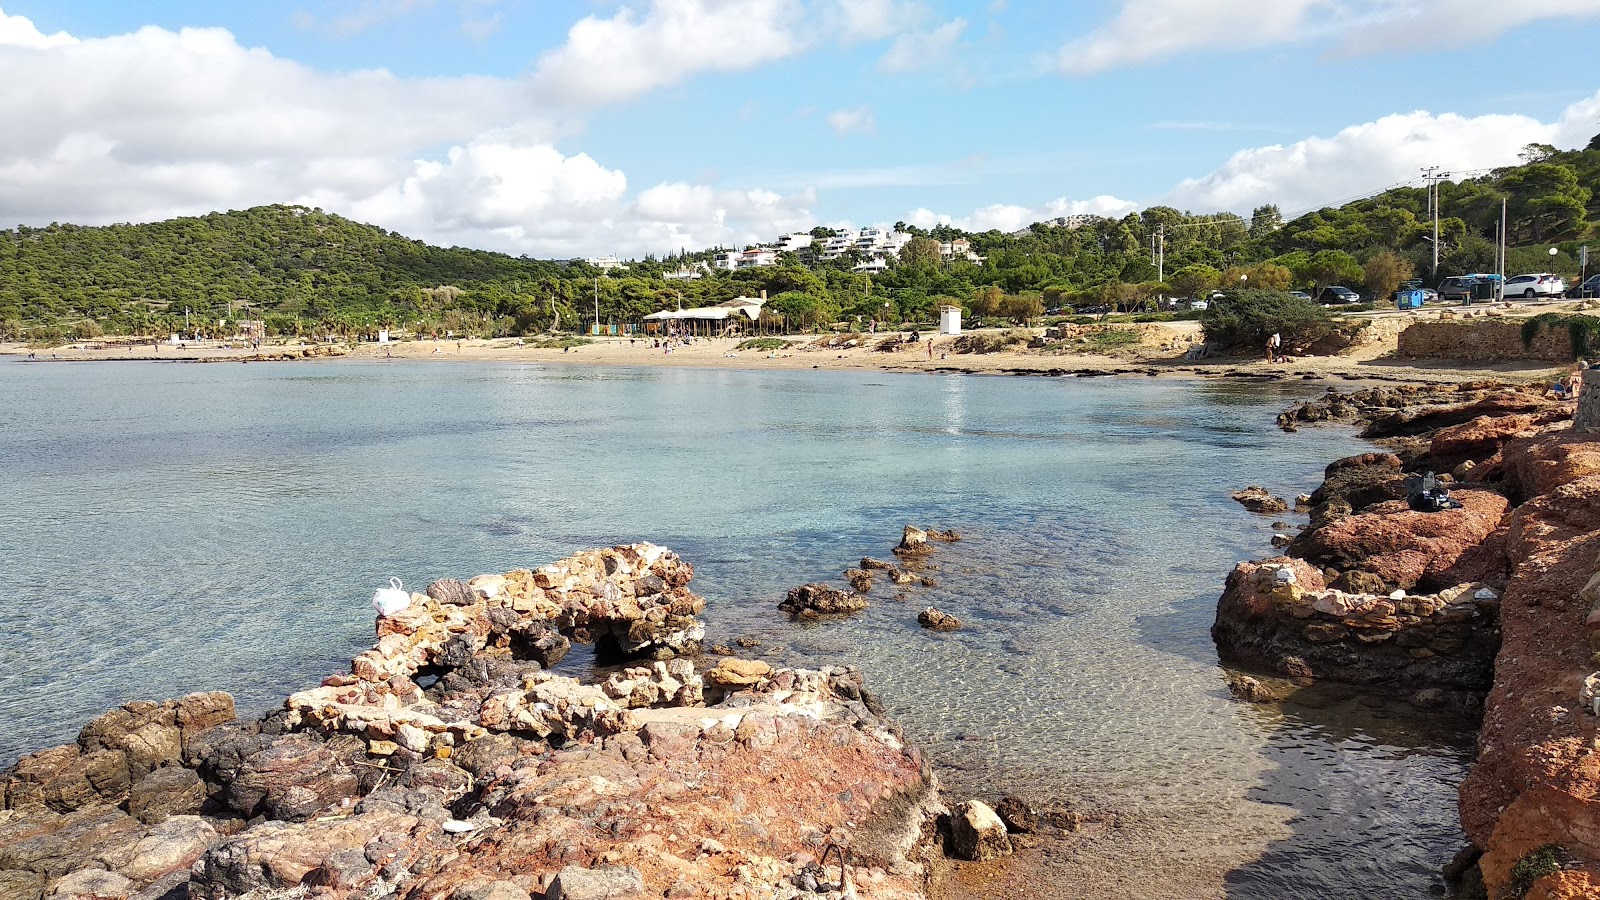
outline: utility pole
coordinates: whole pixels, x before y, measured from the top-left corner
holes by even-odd
[[[599,317],[598,296],[598,289],[599,279],[597,275],[595,279],[594,308],[594,320],[595,326],[594,333],[598,336],[600,321]]]
[[[1502,212],[1500,226],[1500,238],[1498,250],[1498,261],[1497,274],[1500,276],[1496,291],[1498,299],[1504,300],[1504,289],[1508,224],[1507,220],[1508,198],[1502,197]]]
[[[1431,279],[1436,282],[1438,277],[1437,273],[1439,262],[1439,228],[1440,206],[1438,192],[1439,182],[1444,178],[1449,177],[1450,173],[1440,171],[1440,167],[1435,166],[1423,167],[1424,176],[1428,183],[1428,194],[1429,212],[1433,225]]]
[[[1158,228],[1158,281],[1164,282],[1164,223],[1159,223]]]

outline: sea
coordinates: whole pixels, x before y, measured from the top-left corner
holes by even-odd
[[[753,644],[745,652],[782,665],[857,665],[956,798],[1016,795],[1115,824],[1074,846],[1070,877],[1203,883],[1213,895],[1239,898],[1425,896],[1440,891],[1440,869],[1463,844],[1454,798],[1471,756],[1472,726],[1355,694],[1307,690],[1285,705],[1258,706],[1231,699],[1209,632],[1222,582],[1236,561],[1270,555],[1275,518],[1247,513],[1228,494],[1252,483],[1289,497],[1316,487],[1324,464],[1369,447],[1337,426],[1285,434],[1272,425],[1282,406],[1320,391],[1315,385],[1137,377],[1059,378],[850,371],[781,371],[377,360],[274,364],[0,362],[0,764],[74,738],[84,721],[119,703],[224,688],[252,715],[338,670],[373,641],[372,592],[395,576],[417,591],[434,579],[537,566],[585,548],[646,540],[671,548],[694,565],[711,642]],[[838,577],[865,556],[888,558],[906,523],[960,533],[929,558],[935,585],[875,590],[865,613],[828,622],[794,624],[776,608],[789,587]],[[918,627],[915,615],[930,604],[962,619],[963,630],[937,634]],[[594,676],[596,660],[580,648],[560,668]]]

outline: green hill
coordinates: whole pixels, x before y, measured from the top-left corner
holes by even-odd
[[[1315,288],[1336,282],[1382,298],[1407,277],[1432,281],[1433,231],[1425,188],[1408,186],[1285,219],[1276,206],[1260,206],[1249,219],[1230,213],[1199,215],[1162,206],[1072,229],[1039,224],[1016,234],[904,227],[918,236],[887,271],[870,276],[852,271],[856,257],[807,264],[787,253],[778,266],[707,274],[696,281],[668,281],[664,272],[710,258],[710,249],[636,262],[603,276],[582,262],[560,263],[459,248],[440,248],[318,210],[276,205],[142,225],[21,227],[0,232],[0,338],[43,340],[111,334],[169,333],[189,318],[202,333],[232,333],[234,319],[264,319],[270,333],[362,333],[381,327],[490,336],[582,327],[591,321],[634,322],[656,309],[712,303],[765,290],[772,298],[765,326],[776,329],[823,328],[840,321],[930,322],[938,304],[960,304],[975,316],[1023,321],[1054,307],[1107,305],[1129,310],[1153,308],[1161,296],[1197,296],[1216,287]],[[1593,241],[1600,216],[1600,140],[1599,136],[1584,151],[1529,144],[1520,164],[1440,184],[1439,276],[1493,270],[1502,199],[1508,207],[1509,271],[1551,271],[1576,279],[1579,246]],[[966,237],[982,262],[941,258],[938,243]],[[1165,248],[1159,269],[1151,250],[1157,244]]]

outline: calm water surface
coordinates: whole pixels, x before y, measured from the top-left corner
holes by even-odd
[[[1229,700],[1208,631],[1223,577],[1236,560],[1268,554],[1269,520],[1247,514],[1226,495],[1252,482],[1288,495],[1313,488],[1324,463],[1363,447],[1337,429],[1285,435],[1270,427],[1276,410],[1305,389],[1171,381],[556,367],[392,362],[281,365],[0,364],[0,591],[0,761],[71,739],[84,720],[117,703],[222,687],[257,711],[338,668],[371,642],[370,592],[394,574],[416,589],[437,578],[541,564],[582,548],[645,539],[672,547],[695,565],[713,640],[755,636],[773,662],[860,665],[913,737],[932,754],[953,796],[1016,793],[1114,810],[1147,840],[1119,851],[1119,865],[1218,867],[1230,897],[1425,896],[1460,841],[1453,802],[1471,738],[1450,725],[1355,699],[1260,709]],[[880,594],[863,616],[819,625],[790,625],[774,608],[787,587],[836,575],[864,555],[886,556],[905,522],[959,530],[968,539],[936,553],[938,587]],[[931,603],[963,618],[967,630],[935,635],[915,626],[915,612]]]

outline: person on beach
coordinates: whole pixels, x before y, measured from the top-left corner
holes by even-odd
[[[1281,335],[1275,332],[1266,340],[1266,355],[1268,363],[1273,363],[1278,360],[1279,352],[1281,345]]]
[[[926,341],[927,354],[927,358],[932,361],[933,355],[934,340],[931,338]]]
[[[1574,370],[1551,385],[1546,394],[1553,394],[1557,400],[1575,400],[1581,390],[1582,372],[1590,367],[1586,360],[1579,359]]]

